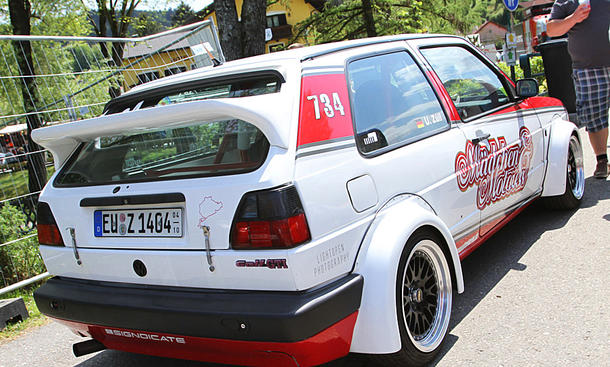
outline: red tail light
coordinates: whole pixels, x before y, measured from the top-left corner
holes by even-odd
[[[311,238],[305,215],[295,186],[283,186],[275,189],[248,193],[244,196],[238,208],[232,231],[231,243],[234,249],[290,248],[302,244]]]
[[[46,202],[39,202],[37,212],[37,224],[38,240],[41,245],[60,246],[64,246],[62,238],[54,217],[49,206]]]

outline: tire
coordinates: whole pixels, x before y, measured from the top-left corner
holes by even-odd
[[[544,203],[547,208],[557,210],[569,210],[579,207],[583,197],[585,188],[585,183],[583,161],[583,154],[581,145],[576,135],[572,135],[569,142],[567,164],[566,168],[567,172],[566,177],[566,189],[563,195],[549,197],[544,200]]]
[[[401,256],[397,275],[396,298],[397,296],[396,309],[401,339],[401,350],[393,354],[381,356],[380,361],[389,366],[419,366],[427,364],[435,358],[446,336],[450,319],[452,303],[452,285],[451,272],[441,242],[436,234],[428,230],[419,230],[414,233],[406,244]]]

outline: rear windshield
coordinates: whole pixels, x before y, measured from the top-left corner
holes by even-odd
[[[55,186],[78,186],[162,180],[243,173],[255,170],[264,163],[269,147],[269,143],[261,131],[246,121],[233,119],[208,122],[173,128],[140,130],[136,132],[110,136],[102,136],[82,146],[71,158],[55,179]]]
[[[234,98],[276,93],[280,91],[283,79],[280,74],[272,71],[265,71],[258,74],[248,75],[238,75],[226,76],[219,80],[205,80],[163,87],[131,95],[122,96],[110,101],[106,108],[109,114],[117,113],[129,110],[148,108],[157,106],[203,100],[207,99]]]

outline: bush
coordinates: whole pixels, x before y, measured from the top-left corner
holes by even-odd
[[[4,204],[0,209],[0,245],[12,241],[19,240],[19,241],[0,247],[0,281],[6,286],[42,273],[46,270],[38,249],[37,233],[35,229],[28,227],[27,222],[26,215],[17,208],[8,204]],[[28,236],[32,236],[26,239],[18,240]]]
[[[534,77],[538,82],[540,86],[540,94],[547,93],[548,89],[546,79],[544,75],[544,68],[542,58],[543,57],[537,56],[530,58],[530,66],[532,75],[539,74],[543,74]],[[510,67],[506,63],[502,62],[498,62],[498,65],[506,75],[510,76]],[[518,65],[515,68],[515,76],[516,80],[524,78],[524,74],[522,69]]]

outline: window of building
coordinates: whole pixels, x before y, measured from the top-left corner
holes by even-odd
[[[267,28],[271,28],[280,26],[288,24],[287,23],[286,14],[280,14],[266,15]]]
[[[137,75],[138,79],[138,84],[141,84],[149,82],[160,78],[160,73],[157,71],[151,71],[153,72],[148,72],[139,74]]]
[[[175,75],[176,74],[187,71],[187,67],[185,66],[179,66],[181,67],[177,67],[169,68],[164,70],[164,75],[167,76]]]
[[[281,43],[277,43],[268,45],[269,53],[281,51],[285,49],[285,46],[283,42],[279,42]]]
[[[386,148],[390,149],[435,134],[448,128],[448,122],[436,95],[421,70],[408,53],[398,52],[356,60],[348,64],[348,74],[352,108],[357,137],[357,144],[361,152],[366,154]]]

